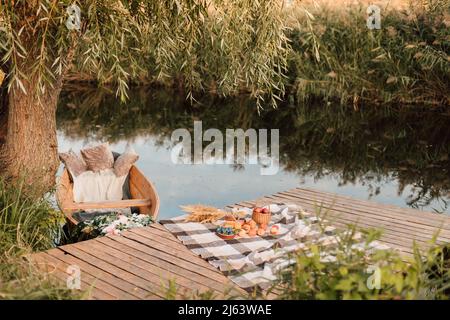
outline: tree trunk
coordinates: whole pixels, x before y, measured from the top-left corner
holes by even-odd
[[[5,140],[7,132],[8,107],[8,96],[7,92],[6,87],[5,85],[0,83],[0,151]]]
[[[14,8],[23,19],[12,19],[10,27],[14,31],[24,49],[20,55],[18,50],[13,51],[14,59],[3,61],[1,67],[7,76],[3,85],[9,84],[13,76],[18,76],[17,72],[11,76],[10,71],[14,69],[18,70],[28,78],[21,76],[22,88],[13,82],[10,89],[5,96],[5,91],[0,89],[0,124],[5,135],[2,144],[0,140],[0,175],[5,177],[10,184],[14,185],[22,179],[26,187],[25,192],[32,196],[41,196],[55,186],[55,177],[59,164],[57,152],[56,119],[56,109],[64,78],[72,62],[78,37],[76,32],[71,33],[71,42],[66,52],[52,51],[51,46],[57,47],[56,42],[52,44],[52,36],[36,40],[37,35],[50,34],[58,31],[54,27],[54,22],[43,24],[37,23],[36,6],[35,1],[24,1],[16,4]],[[38,92],[38,82],[36,78],[44,75],[39,73],[33,68],[44,53],[49,64],[57,58],[64,64],[60,74],[53,74],[55,78],[51,83],[45,83],[45,91]],[[47,69],[52,70],[52,65],[46,65]]]
[[[31,186],[36,195],[41,195],[52,188],[55,183],[55,176],[59,163],[57,153],[56,120],[56,109],[62,81],[58,81],[55,87],[47,90],[45,94],[39,96],[40,102],[36,97],[36,89],[33,80],[27,80],[23,82],[27,94],[15,86],[8,95],[8,112],[6,134],[2,152],[2,160],[4,169],[2,174],[13,181],[24,179],[25,184]]]

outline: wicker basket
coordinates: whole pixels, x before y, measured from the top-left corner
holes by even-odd
[[[271,219],[271,212],[268,213],[254,212],[253,211],[252,218],[256,223],[261,224],[269,224],[269,223]]]

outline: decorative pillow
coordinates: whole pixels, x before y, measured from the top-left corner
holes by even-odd
[[[68,152],[64,153],[59,153],[59,157],[69,171],[72,176],[72,177],[76,177],[88,170],[88,169],[87,165],[83,159],[83,158],[79,157],[71,148]]]
[[[87,165],[88,169],[94,172],[99,172],[97,171],[108,169],[112,169],[114,164],[114,159],[113,154],[111,151],[108,143],[104,143],[99,145],[82,149],[81,152],[83,158]]]
[[[120,177],[128,174],[132,166],[139,158],[139,156],[135,151],[130,145],[127,145],[126,149],[124,153],[118,157],[114,164],[114,172],[118,178],[119,177]]]
[[[74,201],[77,202],[95,202],[113,200],[115,201],[123,199],[123,185],[126,179],[126,176],[122,177],[118,177],[114,174],[113,169],[106,169],[98,172],[87,171],[74,179],[73,189]],[[99,211],[97,208],[93,211]]]

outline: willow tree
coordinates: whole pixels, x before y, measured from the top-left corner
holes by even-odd
[[[285,36],[279,0],[210,0],[96,0],[71,1],[65,0],[0,0],[0,49],[1,69],[6,76],[0,90],[0,115],[5,134],[1,148],[3,173],[15,179],[25,171],[30,183],[39,183],[46,188],[52,186],[58,165],[55,111],[59,94],[69,71],[73,69],[88,72],[96,78],[99,84],[111,83],[116,85],[118,97],[126,99],[128,85],[133,79],[143,76],[163,82],[177,78],[187,90],[187,97],[193,98],[192,93],[212,89],[221,94],[234,94],[243,89],[248,90],[259,102],[267,96],[274,102],[283,92],[283,74],[285,70],[288,45]],[[75,4],[80,10],[80,15],[69,10]]]

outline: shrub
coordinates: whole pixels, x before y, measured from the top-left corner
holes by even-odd
[[[26,250],[41,250],[50,248],[55,242],[58,237],[61,223],[64,219],[61,212],[53,209],[50,204],[49,199],[45,198],[41,199],[37,199],[23,195],[22,190],[23,184],[15,187],[7,186],[3,180],[0,180],[0,248],[2,252],[7,251],[11,253],[15,253]]]
[[[447,89],[450,85],[449,37],[450,31],[444,17],[449,8],[441,0],[441,5],[428,8],[421,13],[392,11],[382,12],[382,24],[380,30],[369,30],[366,25],[365,7],[327,11],[325,7],[317,11],[297,10],[296,21],[289,36],[292,42],[293,53],[290,58],[289,77],[292,82],[294,92],[299,100],[306,100],[315,97],[339,101],[343,104],[350,103],[357,107],[361,104],[402,103],[448,105],[450,100]]]
[[[60,212],[53,209],[50,204],[48,199],[42,199],[38,200],[22,195],[22,184],[15,188],[6,185],[3,180],[0,180],[0,299],[64,299],[83,298],[85,293],[75,294],[48,276],[36,269],[36,267],[23,259],[23,255],[28,254],[36,250],[43,250],[52,247],[59,234],[62,216]]]
[[[446,248],[433,245],[423,253],[415,245],[413,257],[405,257],[392,250],[370,250],[371,245],[381,235],[376,230],[365,231],[363,246],[357,245],[362,241],[354,239],[356,228],[350,229],[336,234],[337,245],[332,247],[312,244],[309,251],[299,251],[290,257],[295,263],[281,273],[278,282],[270,289],[280,291],[279,299],[426,299],[447,299],[449,295],[450,266]]]

